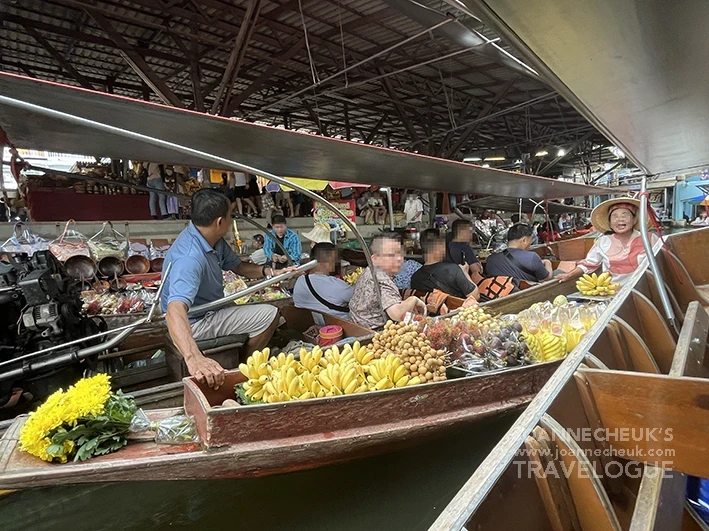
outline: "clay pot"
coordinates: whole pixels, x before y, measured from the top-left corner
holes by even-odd
[[[96,275],[97,269],[96,263],[89,257],[81,255],[77,255],[68,258],[64,265],[67,275],[72,278],[79,280],[92,278]]]
[[[98,266],[99,273],[105,277],[112,278],[122,274],[124,269],[124,264],[122,260],[116,257],[108,256],[110,257],[105,257],[99,261]]]
[[[150,266],[152,271],[155,272],[161,272],[163,267],[164,259],[165,258],[156,258],[152,260],[151,259]]]
[[[113,291],[120,291],[126,288],[127,284],[127,283],[124,279],[120,278],[114,278],[114,279],[110,281],[110,289]]]
[[[143,256],[139,255],[133,255],[128,258],[125,263],[125,268],[128,273],[136,275],[143,274],[148,272],[150,268],[150,263],[148,259]]]

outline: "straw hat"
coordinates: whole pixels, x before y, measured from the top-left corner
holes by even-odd
[[[306,233],[303,233],[303,236],[309,240],[314,243],[318,243],[331,242],[330,234],[331,230],[329,226],[325,224],[321,223],[316,223],[312,230]]]
[[[595,229],[602,233],[604,233],[610,230],[610,215],[614,209],[618,209],[621,204],[631,205],[634,213],[634,220],[633,230],[640,230],[640,201],[637,199],[624,197],[606,200],[595,207],[591,214],[591,220]],[[648,227],[650,227],[650,221],[648,216]]]

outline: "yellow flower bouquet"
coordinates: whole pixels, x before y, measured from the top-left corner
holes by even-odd
[[[66,463],[70,459],[81,460],[115,451],[126,445],[131,423],[137,408],[131,396],[125,395],[120,391],[111,392],[110,377],[105,374],[98,374],[92,377],[82,379],[65,391],[60,389],[54,393],[36,410],[30,414],[20,433],[20,449],[46,461]]]

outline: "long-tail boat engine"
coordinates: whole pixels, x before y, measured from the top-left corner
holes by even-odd
[[[102,327],[102,322],[81,315],[80,287],[63,273],[61,264],[47,251],[38,251],[31,257],[25,254],[13,254],[8,256],[10,262],[0,262],[0,408],[10,400],[14,387],[20,387],[38,397],[45,396],[57,388],[72,383],[83,369],[78,363],[71,363],[66,366],[43,369],[43,361],[91,345],[89,341],[30,357],[27,355],[39,351],[98,333]]]

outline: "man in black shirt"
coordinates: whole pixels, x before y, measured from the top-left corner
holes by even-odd
[[[436,229],[428,229],[422,233],[420,241],[424,256],[425,262],[424,266],[411,277],[411,287],[416,290],[430,292],[437,289],[457,298],[468,299],[472,302],[478,301],[478,293],[477,286],[468,279],[460,266],[450,262],[443,262],[446,252],[445,237],[440,235]]]
[[[456,264],[460,266],[464,266],[469,275],[476,273],[482,273],[482,268],[474,250],[471,246],[473,234],[472,224],[468,220],[459,219],[453,222],[451,234],[452,239],[448,245],[448,251],[445,257],[445,261]]]

